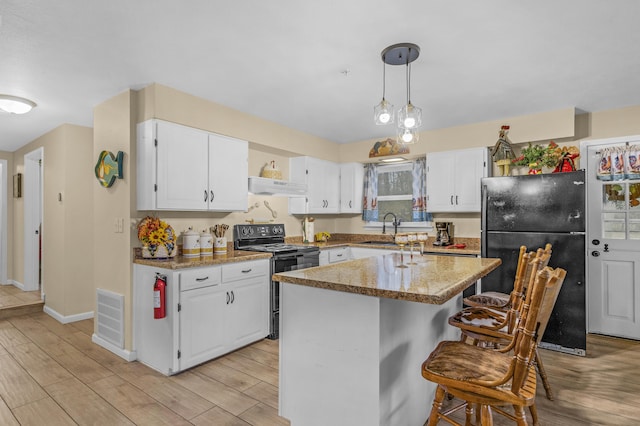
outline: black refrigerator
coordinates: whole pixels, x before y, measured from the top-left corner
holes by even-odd
[[[502,258],[502,266],[481,280],[481,291],[496,291],[511,293],[520,246],[525,245],[530,252],[548,243],[552,243],[552,253],[549,266],[564,268],[567,274],[541,343],[540,347],[586,356],[585,245],[585,174],[583,170],[573,172],[506,177],[482,178],[482,196],[481,253],[483,257]]]

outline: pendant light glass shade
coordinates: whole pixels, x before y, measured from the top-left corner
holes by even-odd
[[[0,112],[10,113],[17,114],[23,114],[28,112],[37,105],[34,102],[27,99],[9,95],[4,95],[0,94]]]
[[[403,145],[409,144],[413,144],[417,142],[419,138],[419,134],[415,128],[410,129],[402,128],[398,128],[398,135],[397,139],[398,143],[405,144]]]
[[[383,98],[379,104],[374,107],[374,117],[376,125],[383,125],[390,124],[394,122],[394,106],[387,101]]]
[[[409,103],[398,111],[398,126],[403,129],[415,129],[421,126],[422,122],[422,112],[421,108],[413,106],[409,100]]]
[[[384,52],[382,56],[383,62],[383,89],[382,100],[379,104],[374,107],[374,120],[377,125],[385,125],[393,123],[394,119],[394,106],[385,99],[386,81],[386,64],[384,56]]]

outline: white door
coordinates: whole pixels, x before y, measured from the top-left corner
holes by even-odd
[[[588,245],[587,288],[588,312],[588,328],[590,332],[636,339],[640,339],[640,205],[640,180],[603,181],[597,179],[596,172],[602,150],[607,147],[631,144],[640,144],[640,137],[632,137],[588,142],[582,146],[581,153],[582,163],[586,161],[588,221],[587,238]]]
[[[250,343],[266,336],[269,332],[268,328],[269,324],[269,281],[267,277],[261,276],[238,281],[234,281],[232,287],[230,308],[231,316],[228,325],[232,338],[231,347],[236,348]]]
[[[40,289],[41,277],[40,271],[41,261],[41,241],[43,228],[42,223],[42,166],[44,159],[44,149],[40,148],[29,153],[24,156],[24,186],[23,190],[24,196],[24,275],[22,289],[26,291],[33,291]]]
[[[449,212],[455,210],[454,199],[455,185],[454,178],[455,154],[452,152],[439,152],[435,153],[431,153],[427,155],[427,210],[430,212]]]
[[[488,151],[486,148],[476,148],[467,150],[460,150],[456,152],[455,174],[454,178],[455,182],[455,210],[463,212],[480,212],[481,208],[481,178],[487,175],[486,171],[487,167]]]
[[[230,297],[229,292],[224,290],[220,285],[206,287],[180,292],[180,370],[186,369],[216,357],[225,352],[228,344],[228,316]]]
[[[175,210],[207,210],[209,196],[208,185],[208,134],[203,131],[171,123],[159,121],[157,125],[157,208]]]
[[[209,134],[209,209],[219,211],[246,211],[248,202],[248,142],[219,135]]]

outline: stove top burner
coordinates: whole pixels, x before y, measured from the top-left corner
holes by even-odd
[[[273,243],[271,244],[254,245],[243,247],[242,246],[242,250],[255,251],[268,252],[272,252],[297,251],[302,247],[294,245],[281,243]]]

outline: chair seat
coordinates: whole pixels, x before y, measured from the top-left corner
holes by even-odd
[[[449,318],[449,324],[456,327],[464,329],[465,326],[472,327],[481,327],[502,333],[506,333],[508,332],[506,324],[504,325],[506,316],[505,312],[499,310],[487,308],[465,308]]]
[[[490,405],[519,404],[526,406],[534,403],[536,388],[536,374],[532,365],[528,370],[526,381],[518,396],[511,391],[511,378],[493,387],[481,384],[484,382],[497,382],[509,375],[509,369],[513,358],[513,354],[507,354],[490,349],[470,345],[457,341],[444,341],[439,344],[422,366],[422,375],[426,379],[444,386],[449,393],[465,400],[482,400]],[[469,397],[473,394],[474,398]]]
[[[511,295],[499,292],[482,292],[484,293],[469,296],[464,299],[464,304],[468,306],[476,307],[487,306],[503,306],[509,302],[510,296]]]

